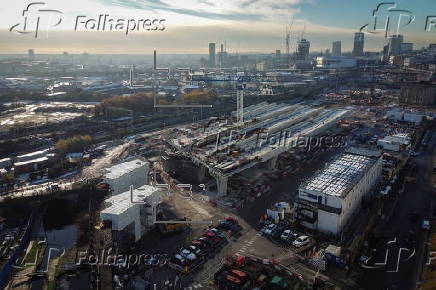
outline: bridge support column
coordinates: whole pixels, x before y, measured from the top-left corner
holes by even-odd
[[[203,182],[206,176],[206,167],[202,165],[199,165],[198,168],[197,175],[197,179],[199,182]]]
[[[216,176],[217,186],[217,192],[219,196],[222,196],[226,194],[227,193],[227,189],[228,177],[226,177],[218,176],[217,178]]]
[[[276,169],[277,165],[278,157],[278,155],[274,157],[268,161],[268,168],[271,169]]]

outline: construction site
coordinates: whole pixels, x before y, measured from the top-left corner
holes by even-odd
[[[329,109],[307,105],[300,103],[292,105],[262,102],[256,105],[247,107],[240,111],[233,112],[231,118],[211,118],[207,120],[170,130],[169,135],[165,139],[168,146],[162,159],[166,170],[184,181],[199,185],[214,199],[218,197],[238,195],[237,182],[241,176],[256,176],[255,172],[264,169],[271,170],[275,169],[280,155],[306,148],[307,139],[320,135],[333,126],[342,118],[351,112],[345,109]]]

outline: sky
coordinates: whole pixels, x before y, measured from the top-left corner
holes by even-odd
[[[26,53],[30,47],[37,53],[81,53],[150,54],[155,48],[159,53],[178,54],[201,54],[208,53],[208,42],[225,43],[228,53],[271,53],[278,49],[286,51],[285,39],[286,25],[291,25],[291,51],[295,51],[297,40],[303,37],[311,42],[311,51],[318,51],[330,48],[333,41],[342,41],[342,51],[352,51],[353,34],[366,24],[370,24],[365,29],[365,51],[380,51],[387,40],[382,29],[385,20],[389,14],[391,24],[400,23],[400,33],[403,34],[406,42],[413,42],[416,49],[436,42],[436,27],[431,27],[430,31],[426,31],[426,16],[436,15],[436,0],[398,0],[382,5],[376,13],[377,18],[373,18],[373,10],[382,2],[371,0],[178,0],[30,0],[2,0],[4,5],[0,11],[0,53]],[[112,30],[105,24],[105,31],[96,28],[99,15],[108,15],[105,19],[113,19]],[[397,25],[390,25],[389,34],[396,34]],[[38,35],[35,39],[35,30],[39,18]],[[372,30],[375,19],[377,19],[377,31]],[[23,12],[27,19],[27,24],[25,28]],[[157,23],[147,27],[155,18]],[[155,26],[157,30],[145,30]],[[28,7],[28,11],[22,12]]]

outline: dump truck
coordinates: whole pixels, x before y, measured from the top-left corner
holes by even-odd
[[[164,235],[169,234],[175,233],[182,232],[189,227],[189,224],[185,223],[159,223],[158,226],[159,231]],[[157,217],[159,221],[163,221],[168,220],[163,212],[159,212],[161,213],[158,213]],[[185,218],[180,221],[186,221],[186,218]]]

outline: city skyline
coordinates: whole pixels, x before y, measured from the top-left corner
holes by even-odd
[[[349,1],[345,4],[337,0],[323,1],[315,0],[267,1],[241,1],[237,2],[224,0],[214,4],[203,0],[192,0],[179,4],[175,1],[132,1],[124,2],[112,0],[79,0],[73,4],[66,1],[46,1],[45,8],[62,11],[62,23],[55,27],[50,27],[48,34],[43,29],[39,34],[39,38],[35,39],[33,35],[10,32],[10,28],[23,22],[22,13],[28,2],[7,0],[0,19],[0,36],[2,40],[1,54],[15,53],[25,54],[30,47],[39,53],[61,53],[65,50],[72,54],[85,52],[103,54],[118,53],[139,54],[158,49],[161,53],[176,54],[208,54],[208,43],[226,44],[229,53],[273,53],[277,48],[285,52],[285,24],[293,21],[291,40],[291,51],[296,52],[297,42],[302,34],[311,44],[311,51],[321,51],[331,47],[333,41],[342,41],[342,52],[352,52],[354,33],[359,31],[360,27],[372,21],[372,11],[380,3],[376,1]],[[79,24],[78,31],[73,30],[77,24],[77,16],[97,19],[100,15],[110,15],[110,17],[126,19],[149,18],[165,19],[165,29],[161,31],[134,31],[127,35],[121,31],[95,31],[85,30]],[[436,3],[425,1],[411,4],[404,0],[396,1],[397,8],[412,10],[415,18],[413,23],[402,29],[405,41],[414,43],[416,50],[433,42],[434,31],[426,32],[425,27],[426,15],[436,10]],[[382,34],[371,34],[365,33],[365,51],[381,51],[388,41]]]

